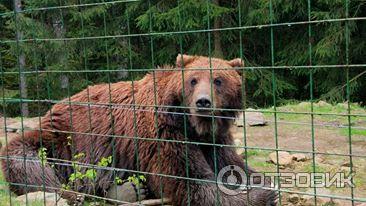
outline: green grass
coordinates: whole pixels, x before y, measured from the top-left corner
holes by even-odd
[[[356,175],[353,179],[355,186],[355,187],[359,187],[364,186],[366,185],[366,179],[361,177],[359,176],[361,175]]]
[[[3,88],[0,88],[0,97],[3,97],[3,94],[5,98],[12,98],[19,94],[19,90],[14,90],[4,89],[4,93],[3,91]]]
[[[354,135],[365,136],[366,138],[366,130],[356,129],[352,129],[351,127],[351,135],[354,136]],[[348,136],[349,132],[348,128],[342,128],[341,130],[341,134],[345,136]]]
[[[304,166],[301,170],[301,172],[311,173],[314,172],[314,169],[312,164],[311,163],[304,165]],[[315,165],[315,172],[327,172],[328,168],[326,168],[322,166],[318,165]]]
[[[266,162],[267,161],[260,161],[253,159],[248,159],[248,165],[258,171],[263,172],[274,172],[276,168],[276,166],[274,164]]]
[[[313,104],[313,109],[314,113],[318,113],[347,114],[348,112],[348,107],[347,103],[339,103],[334,105],[321,101]],[[300,103],[292,103],[284,105],[277,107],[277,111],[288,112],[311,112],[311,102],[302,102]],[[315,115],[315,120],[332,121],[341,121],[341,123],[347,124],[348,120],[346,116],[323,115]],[[310,118],[309,114],[302,115],[298,114],[283,114],[279,113],[278,118],[286,120],[304,120],[304,116]],[[359,114],[366,115],[366,109],[355,103],[351,103],[350,106],[351,114]],[[351,122],[361,121],[365,121],[365,118],[359,117],[351,117]],[[265,113],[265,116],[269,118],[273,117],[273,113]],[[274,111],[273,108],[270,108],[265,111]]]
[[[313,104],[313,109],[314,113],[322,113],[322,115],[318,115],[314,115],[314,125],[328,125],[336,127],[342,126],[342,128],[337,128],[339,134],[344,136],[348,136],[348,129],[349,121],[347,116],[336,116],[339,115],[348,115],[348,104],[346,103],[331,104],[321,101]],[[299,103],[291,103],[277,107],[277,111],[284,112],[291,112],[298,113],[311,112],[311,102],[301,102]],[[278,113],[277,118],[278,121],[289,122],[304,123],[311,124],[311,114],[300,114]],[[366,129],[353,129],[352,127],[358,126],[366,128],[366,117],[358,116],[351,116],[350,120],[351,122],[351,135],[366,136]],[[356,103],[350,103],[350,113],[358,115],[366,115],[366,108],[362,107]],[[264,113],[266,119],[273,121],[274,115],[271,113]],[[294,129],[298,129],[304,126],[295,124],[291,125]],[[264,111],[274,112],[273,108],[269,108]],[[324,114],[337,114],[335,115],[323,115]]]
[[[267,156],[271,153],[268,151],[257,149],[247,149],[247,150],[246,154],[244,151],[243,155],[246,155],[247,158],[249,158],[253,156]]]
[[[257,149],[248,149],[247,152],[247,159],[248,165],[256,170],[263,172],[270,172],[274,171],[275,167],[276,166],[272,164],[267,162],[268,157],[271,152],[269,151]]]

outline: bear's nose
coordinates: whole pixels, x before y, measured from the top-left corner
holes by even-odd
[[[208,98],[204,97],[200,98],[196,101],[196,106],[199,108],[210,108],[211,106],[211,102]]]

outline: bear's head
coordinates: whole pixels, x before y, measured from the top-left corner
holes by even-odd
[[[165,105],[178,106],[183,106],[191,127],[200,135],[209,134],[212,130],[212,116],[217,123],[228,123],[235,115],[235,109],[242,109],[242,78],[240,71],[237,67],[243,67],[243,61],[239,58],[227,61],[222,59],[199,56],[182,55],[178,54],[176,61],[176,67],[183,70],[174,72],[170,84],[166,85],[169,92],[165,95]],[[171,121],[178,123],[182,116],[181,114],[174,114],[175,109],[173,113]]]

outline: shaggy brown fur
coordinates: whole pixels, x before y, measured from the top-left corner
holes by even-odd
[[[68,99],[55,105],[42,119],[40,131],[27,131],[24,135],[24,139],[20,136],[12,140],[3,151],[3,155],[18,156],[22,159],[2,159],[2,168],[8,182],[40,186],[45,182],[46,191],[57,191],[72,173],[72,167],[57,165],[53,168],[47,163],[43,171],[40,161],[22,161],[23,156],[37,158],[37,153],[41,145],[47,149],[49,158],[72,160],[73,154],[84,153],[85,157],[79,160],[81,163],[95,164],[103,158],[112,155],[115,151],[114,167],[130,170],[139,170],[150,173],[147,177],[147,185],[154,196],[159,197],[162,186],[163,195],[172,199],[174,205],[186,205],[189,199],[191,205],[214,205],[217,199],[223,205],[273,205],[276,198],[271,190],[253,189],[247,194],[240,194],[236,196],[228,196],[220,192],[215,184],[185,180],[181,178],[163,177],[153,174],[160,174],[209,180],[215,180],[214,167],[214,146],[206,146],[165,141],[150,141],[154,139],[201,142],[221,144],[232,144],[232,138],[229,132],[231,122],[230,118],[215,118],[214,125],[211,117],[207,117],[212,112],[197,107],[197,101],[203,97],[207,97],[214,108],[237,109],[241,108],[241,76],[234,70],[224,70],[219,68],[242,67],[242,60],[236,59],[229,61],[212,58],[211,63],[213,70],[197,70],[196,68],[210,68],[210,61],[207,57],[178,55],[177,60],[177,68],[184,68],[183,76],[181,70],[171,71],[157,71],[136,82],[120,82],[109,85],[105,84],[93,86],[71,97],[71,105]],[[113,171],[98,170],[95,184],[83,184],[76,189],[80,192],[95,194],[103,196],[113,181]],[[245,167],[242,158],[230,147],[216,147],[217,171],[228,165],[238,165],[249,173],[254,171]],[[18,194],[42,189],[42,187],[27,187],[11,184],[11,190]],[[215,116],[234,117],[235,112],[214,110]],[[122,179],[126,178],[126,172],[115,173]],[[72,195],[64,193],[63,196],[72,199]],[[183,105],[190,109],[176,108]],[[133,137],[143,138],[134,141]],[[211,95],[211,76],[213,86]],[[114,134],[122,137],[113,138]],[[71,136],[71,140],[66,137]]]

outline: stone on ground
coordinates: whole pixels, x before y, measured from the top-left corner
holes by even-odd
[[[16,199],[22,204],[20,205],[25,205],[26,203],[26,196],[27,196],[28,203],[33,202],[39,202],[43,203],[45,199],[45,206],[52,206],[56,205],[61,206],[68,206],[67,201],[55,193],[52,193],[39,191],[37,192],[29,193],[26,195],[22,195],[17,197]]]
[[[317,205],[336,205],[338,206],[337,201],[336,201],[329,197],[322,197],[317,195],[332,195],[332,193],[330,190],[323,188],[318,188],[317,187],[316,192],[317,198],[316,196]],[[311,206],[315,205],[315,196],[311,195],[304,195],[303,198],[304,202],[303,205],[306,206]],[[306,190],[306,193],[313,194],[314,194],[314,190],[313,188]]]
[[[296,205],[296,204],[300,203],[301,199],[300,195],[296,194],[290,194],[288,198],[287,197],[288,201],[288,202],[292,203]]]
[[[276,152],[272,152],[269,156],[271,162],[275,164],[277,164],[283,166],[287,166],[291,164],[293,160],[293,158],[291,154],[287,152],[283,151],[279,151],[278,154],[278,163],[277,160],[277,156]]]
[[[305,161],[310,159],[310,157],[302,153],[294,153],[296,154],[292,154],[293,160],[300,162],[301,161]]]
[[[167,198],[162,198],[164,199],[154,199],[142,200],[144,201],[128,204],[130,203],[126,204],[119,205],[122,206],[129,206],[138,205],[151,206],[155,206],[162,205],[167,206],[171,204],[171,200]]]
[[[245,113],[245,123],[250,126],[263,126],[267,124],[267,121],[266,121],[264,116],[263,113],[255,111],[254,109],[250,109],[249,107]],[[244,117],[243,112],[240,112],[238,116],[236,117],[235,122],[234,122],[236,126],[241,127],[245,126],[244,125]]]
[[[314,206],[315,204],[315,197],[313,196],[304,196],[304,203],[301,204],[304,206]],[[316,200],[317,205],[323,205],[332,203],[332,202],[331,198],[323,197],[317,197]]]
[[[326,102],[321,100],[322,101],[317,102],[316,105],[321,107],[324,106],[330,106],[332,105]]]
[[[36,118],[29,118],[23,119],[23,126],[21,121],[16,121],[18,122],[12,123],[7,125],[7,132],[14,132],[21,133],[22,129],[38,129],[39,127],[39,117],[34,117]]]

